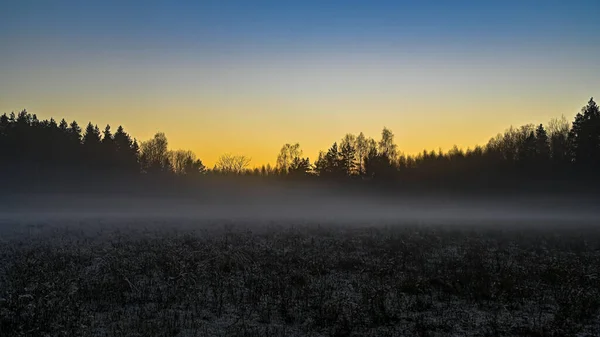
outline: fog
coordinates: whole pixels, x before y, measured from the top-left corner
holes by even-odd
[[[220,189],[205,190],[193,196],[180,196],[140,195],[117,193],[88,194],[80,193],[21,193],[0,196],[0,218],[5,224],[14,221],[38,221],[100,219],[155,219],[216,220],[271,221],[279,222],[290,221],[301,221],[346,224],[361,222],[375,223],[379,222],[398,223],[409,221],[455,223],[505,223],[529,221],[534,222],[595,222],[600,220],[600,214],[595,200],[582,196],[578,198],[546,195],[526,196],[513,195],[495,196],[487,195],[469,196],[453,194],[387,195],[375,193],[359,193],[321,188],[280,188],[266,187],[248,190]]]

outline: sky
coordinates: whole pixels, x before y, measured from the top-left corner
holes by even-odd
[[[311,160],[345,134],[362,132],[378,140],[383,126],[390,128],[401,151],[410,154],[433,149],[481,145],[511,125],[542,123],[565,114],[569,121],[593,95],[600,94],[600,1],[519,0],[489,1],[359,1],[213,0],[197,1],[81,1],[5,0],[0,3],[0,113],[26,109],[40,118],[75,119],[81,124],[121,125],[138,140],[150,139],[156,131],[166,132],[171,149],[191,149],[210,167],[222,153],[243,154],[252,158],[251,166],[273,163],[282,144],[299,142]]]

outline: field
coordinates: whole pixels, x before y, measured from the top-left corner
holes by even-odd
[[[40,223],[20,224],[0,238],[0,336],[600,336],[600,230],[590,226],[573,227],[567,224],[507,225],[362,224],[213,222],[209,223],[127,220],[114,221],[88,220],[54,224]]]

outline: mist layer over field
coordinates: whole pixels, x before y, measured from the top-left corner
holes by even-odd
[[[91,218],[117,219],[121,218],[150,219],[227,220],[287,221],[332,222],[341,224],[359,222],[375,222],[379,221],[394,222],[413,221],[462,223],[466,222],[511,221],[577,221],[594,222],[600,219],[600,210],[596,209],[597,202],[585,196],[576,197],[532,195],[494,195],[421,194],[394,196],[379,193],[360,193],[319,188],[297,188],[265,187],[248,190],[237,190],[233,188],[215,188],[192,195],[131,194],[121,193],[23,193],[1,196],[0,201],[0,218],[7,220],[39,220]]]

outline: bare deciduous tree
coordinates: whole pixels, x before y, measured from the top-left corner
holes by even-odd
[[[368,154],[368,147],[367,140],[362,131],[356,138],[355,143],[356,152],[356,156],[358,160],[358,168],[359,174],[363,174],[364,172],[364,159]]]
[[[571,128],[571,124],[564,115],[559,118],[554,118],[549,121],[547,129],[550,143],[550,147],[551,157],[555,163],[565,164],[567,160],[568,150],[568,136]]]
[[[230,173],[239,174],[244,172],[247,168],[251,160],[251,159],[243,155],[223,154],[219,158],[215,166],[217,170],[223,173]]]
[[[188,150],[179,150],[175,151],[169,151],[169,157],[172,171],[176,174],[183,175],[187,175],[203,173],[205,171],[205,167],[192,151]]]

